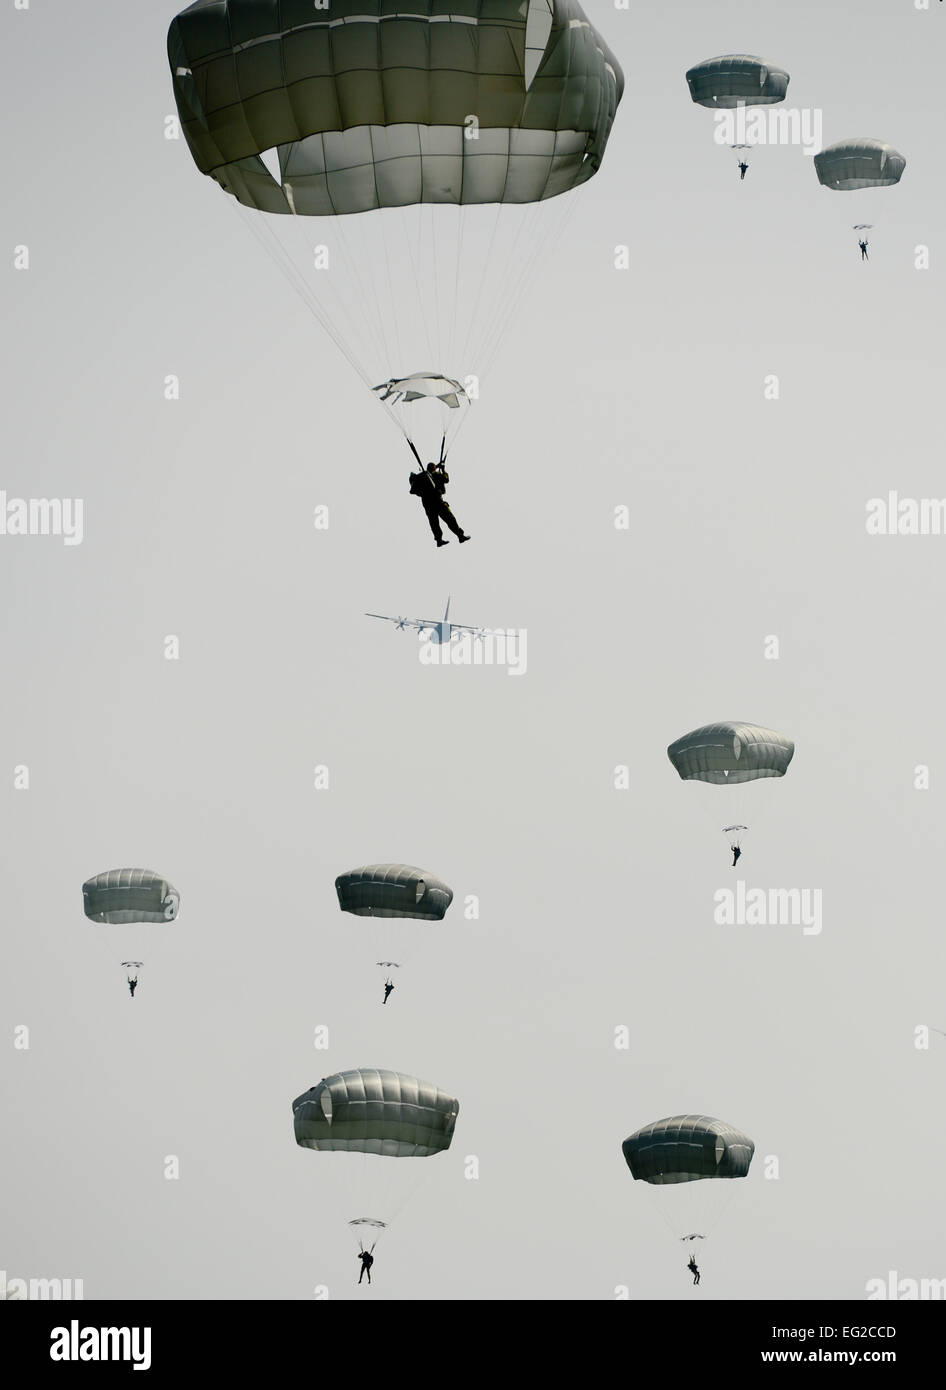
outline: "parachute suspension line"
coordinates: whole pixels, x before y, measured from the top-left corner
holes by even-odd
[[[97,923],[91,923],[91,935],[101,959],[114,969],[116,964],[123,964],[121,957],[129,951],[129,944],[125,943],[124,948],[118,947],[113,938],[115,929],[109,934],[103,930],[109,924]],[[140,954],[145,955],[144,950]]]
[[[404,240],[407,258],[413,275],[415,292],[415,301],[419,307],[428,352],[433,356],[428,316],[424,300],[423,288],[415,255],[414,242],[408,220],[407,208],[402,207],[398,209],[400,227]],[[442,367],[432,361],[429,365],[417,364],[407,364],[397,368],[397,372],[413,372],[421,369],[443,371]],[[416,230],[418,242],[422,240],[423,223],[419,215]],[[420,205],[421,215],[424,205]]]
[[[457,217],[458,225],[456,237],[456,253],[454,263],[453,288],[453,304],[450,325],[449,352],[449,359],[451,363],[456,362],[457,372],[465,373],[465,363],[456,360],[455,356],[457,344],[456,340],[457,332],[458,309],[461,267],[463,263],[463,247],[466,222],[463,205],[457,205]]]
[[[371,1239],[376,1240],[397,1221],[416,1194],[417,1190],[425,1179],[424,1158],[398,1158],[361,1152],[350,1157],[360,1161],[344,1165],[347,1203],[351,1215],[345,1218],[350,1226],[352,1218],[377,1220],[383,1223],[383,1229],[371,1231]]]
[[[668,1213],[659,1199],[657,1193],[652,1190],[648,1190],[648,1195],[652,1209],[656,1212],[667,1227],[672,1237],[676,1240],[681,1239],[678,1228],[671,1219]],[[650,1184],[645,1184],[649,1189]]]
[[[710,1237],[716,1229],[723,1217],[728,1211],[736,1196],[738,1186],[737,1182],[729,1180],[728,1185],[732,1189],[723,1200],[716,1212],[715,1216],[707,1226],[705,1234],[706,1238]]]
[[[648,1194],[652,1207],[661,1218],[675,1242],[685,1242],[692,1251],[692,1246],[687,1236],[681,1234],[679,1222],[674,1221],[665,1208],[657,1191],[651,1189]],[[705,1238],[707,1232],[701,1232],[701,1238]]]
[[[316,292],[310,279],[301,268],[313,251],[307,240],[302,220],[292,217],[289,221],[279,224],[285,234],[285,241],[277,232],[274,225],[265,214],[257,218],[249,216],[250,229],[279,266],[285,269],[286,277],[295,288],[310,311],[330,337],[336,343],[361,377],[366,378],[350,324],[345,332],[344,313],[330,314]],[[302,259],[295,259],[285,242],[291,238],[297,240],[302,248]],[[240,205],[236,205],[246,221],[247,215]],[[257,235],[256,228],[260,228],[262,235]]]
[[[339,247],[347,263],[348,274],[360,293],[362,321],[372,333],[374,351],[380,361],[387,363],[390,359],[390,348],[385,328],[386,316],[382,312],[376,284],[372,276],[359,272],[359,265],[371,265],[370,249],[367,245],[367,227],[360,217],[371,217],[371,212],[364,214],[353,214],[344,219],[347,231],[342,229],[342,218],[337,215],[333,217]],[[372,313],[366,286],[375,309]],[[371,382],[372,387],[379,383]]]
[[[464,351],[474,355],[476,363],[476,373],[481,379],[487,375],[484,359],[484,347],[491,335],[491,325],[504,310],[499,300],[499,288],[508,277],[513,260],[515,242],[507,255],[502,254],[503,238],[500,234],[500,228],[505,229],[511,218],[503,215],[514,211],[500,203],[495,205],[496,209],[487,252],[478,283],[473,288],[473,307],[469,316],[469,325]],[[497,258],[501,262],[498,274],[492,270]],[[491,308],[485,317],[482,306],[485,302]],[[516,210],[521,213],[521,204]]]
[[[249,217],[239,202],[234,200],[237,209],[245,224],[290,285],[361,379],[370,388],[372,384],[346,341],[332,324],[318,303],[309,285],[286,255],[285,250],[270,228],[265,227],[262,234],[256,223],[257,219]]]
[[[427,247],[426,258],[421,257],[421,265],[431,268],[428,278],[431,291],[426,308],[426,325],[429,325],[429,336],[435,369],[442,372],[447,370],[441,361],[442,343],[439,316],[439,279],[436,252],[436,227],[433,204],[424,204],[421,208],[422,227],[419,242],[422,253],[426,239]]]
[[[503,311],[502,319],[495,329],[492,345],[488,350],[484,363],[484,371],[490,370],[502,346],[510,323],[516,314],[532,283],[536,267],[542,259],[550,242],[559,244],[572,220],[578,205],[578,199],[565,193],[557,200],[564,205],[555,210],[553,221],[542,235],[531,235],[532,246],[526,266],[521,268],[518,276],[512,275],[513,283],[509,294],[501,304]],[[532,226],[538,225],[545,214],[545,205],[540,203],[533,206],[531,213]]]
[[[483,372],[488,371],[529,281],[541,252],[539,240],[535,233],[539,224],[541,204],[529,206],[521,218],[510,253],[505,259],[504,274],[495,298],[496,306],[482,336]],[[524,263],[518,260],[519,245],[524,236],[531,249]],[[506,213],[513,212],[508,207]]]
[[[346,340],[353,357],[364,363],[364,353],[357,351],[357,326],[352,321],[351,308],[346,296],[338,293],[330,268],[322,278],[323,294],[319,295],[311,281],[299,270],[308,292],[318,309],[318,313],[331,323],[347,324]],[[306,229],[313,225],[309,219],[293,217],[286,233],[294,238],[300,248],[295,257],[290,254],[289,261],[293,267],[303,267],[313,251]],[[362,293],[361,282],[350,266],[344,235],[338,226],[339,220],[337,215],[328,220],[335,236],[329,253],[337,257],[340,270],[351,278],[355,289]],[[370,323],[370,317],[362,311],[362,323]],[[308,276],[323,273],[312,269]],[[330,298],[333,311],[324,302]]]
[[[389,419],[392,421],[409,445],[411,444],[411,437],[404,423],[396,406],[393,402],[381,400],[381,403]]]
[[[435,369],[441,372],[447,371],[453,372],[454,368],[452,364],[448,366],[443,364],[441,360],[444,337],[440,314],[440,276],[437,247],[436,220],[433,215],[433,208],[431,204],[430,222],[432,253],[432,261],[434,273],[434,313],[435,335],[438,353],[438,358]]]
[[[426,218],[429,228],[428,241],[433,242],[433,204],[420,204],[418,207],[416,247],[410,241],[412,266],[414,271],[416,291],[421,308],[424,332],[433,370],[442,372],[446,369],[439,361],[439,345],[436,318],[432,315],[427,290],[427,282],[422,271],[424,264],[433,266],[434,283],[436,286],[436,263],[430,250],[425,253],[424,240],[424,223]]]
[[[400,1184],[396,1191],[392,1191],[393,1185],[389,1187],[387,1225],[391,1226],[399,1219],[413,1200],[425,1176],[422,1170],[413,1174],[413,1179],[410,1185],[406,1183]],[[414,1158],[415,1159],[391,1160],[393,1162],[400,1162],[420,1164],[427,1160]]]
[[[469,405],[456,411],[450,411],[451,415],[458,417],[442,428],[442,442],[441,449],[443,458],[445,459],[457,436],[469,412]]]
[[[377,223],[383,216],[377,184],[377,173],[374,164],[375,152],[374,131],[370,130],[369,135],[374,173],[375,189],[379,207],[363,215],[354,214],[356,226],[353,231],[360,234],[360,245],[354,258],[356,265],[370,267],[366,273],[375,308],[375,317],[379,331],[382,354],[379,360],[384,363],[384,371],[379,380],[395,375],[399,371],[394,362],[385,325],[390,318],[394,337],[393,352],[398,358],[400,354],[400,341],[399,324],[388,252],[387,238],[383,235],[384,223],[380,227],[380,237],[384,258],[388,305],[383,313],[379,299],[378,285],[370,273],[373,259],[371,241],[368,229]]]
[[[502,204],[496,204],[496,211],[494,217],[482,273],[473,304],[478,305],[483,296],[483,287],[492,259]],[[461,354],[461,361],[468,362],[471,349],[470,342],[475,312],[471,312],[468,316],[467,330]],[[482,379],[482,373],[479,362],[475,363],[477,375]]]
[[[348,325],[347,340],[351,354],[361,362],[374,357],[387,361],[388,347],[374,281],[358,269],[362,264],[361,245],[364,241],[364,230],[355,216],[343,218],[336,214],[321,220],[329,223],[333,236],[332,254],[336,257],[342,276],[343,289],[339,289],[330,269],[322,278],[323,293],[319,295],[307,279],[296,267],[305,264],[311,250],[306,229],[314,224],[309,218],[294,218],[294,230],[300,249],[295,262],[289,255],[289,263],[302,280],[316,307],[317,315],[323,323],[327,319],[330,324],[339,321]],[[358,373],[370,388],[378,383],[366,375],[363,366]],[[375,313],[371,312],[368,290],[374,302]],[[358,343],[360,351],[356,350],[353,343]]]
[[[357,214],[347,220],[352,223],[352,235],[357,244],[349,251],[353,276],[361,283],[366,283],[364,316],[367,322],[373,322],[376,329],[374,339],[379,362],[388,363],[392,360],[392,354],[398,351],[400,324],[396,313],[383,310],[381,300],[379,278],[370,272],[374,261],[377,238],[371,231],[372,225],[377,225],[382,213],[378,210],[363,215]],[[392,294],[390,269],[387,261],[388,247],[386,238],[382,235],[381,240],[385,256],[385,267],[389,300]],[[390,341],[389,333],[393,333],[394,343]],[[364,273],[359,267],[367,267]]]
[[[385,364],[384,377],[393,377],[397,371],[396,360],[400,355],[400,325],[397,321],[397,314],[383,310],[378,294],[378,286],[370,275],[365,275],[374,305],[374,319],[379,328],[375,338],[375,352],[379,362]],[[371,248],[367,245],[368,233],[365,227],[353,228],[353,235],[360,239],[361,245],[357,247],[353,262],[357,265],[371,265]],[[395,298],[388,254],[388,240],[382,235],[381,244],[385,265],[385,274],[389,306],[393,306]],[[367,322],[373,317],[365,295],[364,317]],[[392,326],[393,344],[389,342],[387,325],[389,320]],[[371,217],[372,213],[357,214],[353,217]],[[357,279],[361,281],[360,275],[354,269]]]

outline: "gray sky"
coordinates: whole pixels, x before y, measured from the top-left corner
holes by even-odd
[[[362,1296],[345,1219],[315,1156],[293,1144],[290,1101],[329,1071],[369,1065],[415,1073],[461,1099],[455,1143],[380,1247],[372,1298],[610,1298],[621,1283],[637,1298],[692,1298],[683,1256],[620,1155],[625,1135],[663,1115],[696,1110],[733,1122],[756,1140],[755,1164],[704,1250],[702,1298],[855,1298],[886,1272],[942,1278],[943,1047],[914,1050],[914,1025],[946,1026],[940,893],[943,658],[933,611],[946,539],[866,536],[868,498],[941,496],[939,240],[944,213],[940,60],[945,14],[916,12],[909,0],[585,5],[623,65],[628,83],[605,160],[540,269],[451,459],[451,502],[474,543],[437,552],[406,484],[408,452],[366,391],[163,121],[174,110],[163,44],[173,4],[59,1],[0,18],[9,63],[6,246],[29,244],[32,270],[5,277],[2,403],[7,438],[0,484],[10,496],[84,498],[85,541],[0,537],[4,603],[3,829],[8,858],[0,972],[5,1208],[0,1265],[10,1276],[83,1277],[87,1297],[285,1298]],[[799,149],[761,149],[741,185],[731,155],[712,144],[712,113],[691,105],[683,73],[702,57],[759,52],[790,71],[789,106],[822,108],[824,143],[859,134],[888,140],[908,158],[902,186],[877,195],[869,266],[861,266],[852,232],[862,201],[823,189]],[[391,859],[429,867],[455,888],[455,906],[382,1013],[377,976],[333,890],[341,869]],[[712,792],[680,783],[664,751],[685,730],[727,717],[768,725],[796,740],[789,775],[763,792],[738,873],[731,871]],[[157,868],[181,891],[181,913],[133,1000],[80,908],[83,879],[124,863]],[[362,617],[365,610],[435,617],[450,592],[458,622],[528,629],[528,673],[421,667],[414,638]],[[713,893],[743,876],[751,886],[823,889],[823,931],[713,925]],[[182,378],[180,402],[162,399],[166,374]],[[464,895],[480,896],[480,921],[463,921]],[[916,764],[931,766],[931,790],[912,789]],[[163,660],[165,634],[181,637],[181,660]],[[616,765],[631,767],[630,791],[611,789]],[[311,529],[315,505],[330,506],[329,531]],[[332,789],[313,790],[312,767],[325,763]],[[615,245],[631,247],[631,270],[613,269]],[[30,765],[30,791],[10,789],[20,763]],[[918,244],[931,246],[932,269],[913,269]],[[180,1156],[180,1180],[163,1178],[165,1155]],[[763,659],[766,635],[781,638],[780,660]],[[312,1048],[317,1024],[330,1027],[329,1051]],[[631,508],[630,530],[613,529],[617,505]],[[762,397],[774,372],[782,399]]]

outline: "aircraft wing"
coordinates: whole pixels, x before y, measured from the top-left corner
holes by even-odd
[[[399,628],[412,628],[418,631],[437,627],[439,620],[429,620],[409,619],[387,615],[382,615],[370,613],[364,615],[394,623]]]

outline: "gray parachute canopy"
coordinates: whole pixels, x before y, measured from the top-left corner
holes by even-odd
[[[93,921],[110,924],[157,923],[174,921],[178,914],[180,899],[177,890],[162,876],[149,870],[137,868],[123,868],[106,871],[91,878],[83,884],[83,903],[85,915]]]
[[[815,169],[820,183],[834,191],[850,191],[866,188],[890,186],[898,183],[906,167],[906,159],[889,144],[867,138],[852,138],[827,147],[814,156]]]
[[[351,1151],[390,1157],[426,1157],[449,1149],[459,1108],[459,1101],[443,1092],[435,1085],[395,1071],[379,1069],[354,1069],[328,1076],[293,1101],[294,1133],[298,1145],[320,1151]]]
[[[556,196],[588,180],[600,165],[623,87],[622,69],[576,0],[335,0],[324,10],[305,0],[197,0],[171,21],[167,50],[182,127],[197,167],[248,207],[271,213],[342,214],[421,203],[529,203]],[[262,156],[277,149],[280,178],[274,178]],[[477,138],[469,138],[471,116],[477,121]]]
[[[404,864],[376,864],[350,870],[338,876],[335,883],[340,909],[355,915],[393,918],[442,919],[452,901],[453,891],[435,876],[421,869]]]
[[[781,102],[786,96],[790,77],[787,72],[761,58],[750,55],[730,54],[704,60],[687,71],[686,78],[693,102],[709,108],[735,108],[741,105],[766,105]]]
[[[794,754],[794,742],[771,730],[742,722],[723,721],[697,729],[676,740],[667,749],[668,757],[682,779],[718,784],[736,784],[763,778],[780,777],[785,774]]]
[[[754,1142],[732,1126],[707,1116],[691,1114],[665,1118],[638,1130],[623,1142],[622,1149],[627,1164],[635,1179],[658,1185],[678,1184],[705,1179],[733,1179],[747,1176],[754,1151]]]
[[[459,409],[461,400],[468,400],[463,385],[453,379],[431,372],[420,372],[404,378],[393,378],[373,388],[382,401],[391,401],[398,404],[411,402],[422,399],[436,399],[451,409]]]

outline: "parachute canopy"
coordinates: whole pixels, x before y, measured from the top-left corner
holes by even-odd
[[[434,875],[406,864],[377,864],[354,869],[337,876],[335,885],[341,910],[360,916],[441,920],[452,902],[453,891]]]
[[[640,1129],[623,1142],[622,1149],[627,1164],[634,1178],[655,1185],[679,1184],[705,1179],[731,1179],[745,1177],[748,1173],[755,1146],[752,1140],[729,1124],[707,1116],[690,1114],[662,1119]]]
[[[465,390],[458,382],[434,373],[421,372],[402,379],[393,378],[373,388],[381,400],[396,403],[408,403],[422,399],[436,399],[452,409],[458,409],[461,401],[467,399]]]
[[[398,1072],[376,1069],[353,1069],[329,1076],[292,1102],[296,1144],[317,1151],[350,1151],[390,1157],[426,1157],[449,1149],[459,1108],[459,1102],[432,1084]]]
[[[394,417],[408,439],[413,441],[428,455],[433,452],[437,434],[441,436],[441,457],[446,448],[448,439],[457,433],[462,416],[469,407],[470,400],[463,386],[451,378],[432,372],[419,372],[403,378],[391,378],[372,389]],[[449,412],[454,412],[455,418],[449,422],[443,417]]]
[[[771,730],[746,723],[724,721],[697,729],[681,737],[668,747],[668,757],[682,779],[718,784],[736,784],[763,778],[782,777],[787,770],[794,753],[794,742]]]
[[[178,915],[180,900],[178,892],[163,876],[146,869],[124,868],[102,872],[83,883],[83,903],[85,915],[93,921],[111,924],[172,922]]]
[[[786,96],[790,77],[788,73],[761,58],[750,55],[730,54],[707,59],[688,70],[686,78],[693,102],[709,108],[735,108],[741,105],[766,105],[781,102]]]
[[[320,10],[307,0],[197,0],[171,21],[168,51],[180,121],[196,165],[242,203],[264,212],[323,216],[426,203],[528,203],[554,197],[588,180],[600,165],[623,86],[621,67],[576,1],[572,0],[344,0]],[[278,150],[278,179],[263,157]]]
[[[814,156],[814,164],[820,184],[837,192],[888,186],[898,183],[906,166],[906,159],[889,144],[866,138],[855,138],[842,141],[827,147]]]

